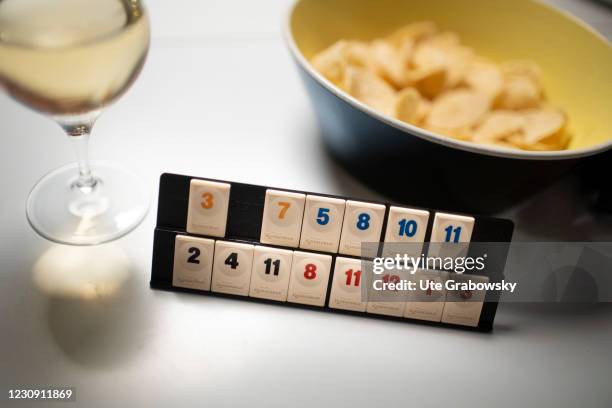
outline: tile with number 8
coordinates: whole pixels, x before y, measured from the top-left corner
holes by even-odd
[[[219,237],[225,237],[229,204],[230,190],[230,184],[196,179],[192,179],[190,183],[187,222],[186,230],[191,233]]]
[[[306,200],[300,243],[300,248],[318,251],[336,253],[338,249],[342,225],[345,209],[345,200],[334,198],[319,196],[307,195]]]
[[[398,254],[414,257],[420,257],[422,252],[423,243],[425,239],[426,231],[429,218],[429,212],[424,210],[414,209],[401,207],[391,206],[388,216],[383,248],[383,256],[388,257]]]
[[[326,298],[327,290],[332,260],[331,256],[327,255],[310,253],[298,251],[294,251],[287,300],[289,302],[297,303],[315,306],[324,306]]]
[[[178,287],[202,290],[210,291],[214,248],[214,240],[181,235],[177,235],[175,241],[173,272],[172,286]]]
[[[362,286],[363,284],[362,263],[360,259],[337,257],[335,262],[334,271],[329,303],[329,308],[341,309],[362,312],[366,311],[367,301],[362,301]]]
[[[213,272],[211,290],[215,292],[245,296],[248,296],[250,285],[254,246],[249,244],[223,241],[216,241],[213,268]]]
[[[304,194],[267,189],[266,193],[260,240],[263,243],[297,248],[299,242],[304,210],[305,198]]]
[[[363,202],[347,200],[346,207],[341,236],[339,248],[339,253],[347,255],[362,256],[362,242],[379,242],[381,238],[382,227],[384,218],[385,209],[385,205]],[[367,256],[372,258],[376,254],[372,254]]]
[[[259,298],[286,302],[293,255],[293,251],[261,246],[256,246],[254,250],[253,264],[251,276],[249,296]]]

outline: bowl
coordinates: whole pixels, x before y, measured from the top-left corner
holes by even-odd
[[[612,48],[609,41],[585,24],[570,15],[537,1],[529,0],[299,0],[294,3],[287,16],[285,35],[289,48],[314,107],[323,139],[332,155],[355,175],[371,187],[395,200],[423,206],[481,213],[498,212],[541,190],[574,168],[612,149]],[[421,20],[433,20],[439,27],[457,32],[465,44],[475,49],[477,53],[496,61],[531,58],[541,66],[547,99],[567,112],[569,117],[568,130],[572,137],[568,150],[540,152],[504,149],[452,139],[397,120],[372,109],[338,88],[317,72],[309,62],[312,56],[340,39],[369,40],[387,35],[402,25]]]

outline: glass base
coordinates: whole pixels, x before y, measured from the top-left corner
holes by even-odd
[[[78,165],[74,163],[59,168],[44,176],[34,187],[30,193],[27,203],[27,217],[30,224],[37,233],[54,242],[73,245],[95,245],[118,239],[131,231],[141,223],[149,208],[149,194],[141,179],[131,172],[112,163],[92,161],[91,166],[92,172],[97,182],[93,188],[79,188],[77,184],[78,174]]]

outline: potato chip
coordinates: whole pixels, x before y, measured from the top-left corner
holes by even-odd
[[[417,124],[420,120],[419,116],[423,113],[420,107],[422,98],[416,89],[412,88],[405,88],[397,94],[397,97],[395,105],[395,117],[403,121],[414,124]]]
[[[505,81],[505,84],[496,102],[496,106],[503,109],[509,109],[518,110],[539,107],[541,100],[541,89],[529,76],[513,76]]]
[[[504,80],[500,69],[494,64],[482,59],[478,59],[472,61],[469,65],[466,71],[467,71],[463,79],[466,85],[475,90],[490,96],[493,99],[497,98],[501,91],[504,85]]]
[[[367,105],[385,114],[390,115],[394,114],[395,96],[395,91],[388,83],[374,74],[374,73],[363,68],[348,66],[345,73],[345,87],[348,93]]]
[[[409,71],[407,75],[407,83],[418,89],[421,94],[431,99],[435,97],[443,91],[447,80],[447,71],[441,67],[432,67],[430,68],[422,68]]]
[[[499,110],[489,113],[481,124],[476,129],[473,137],[473,141],[478,142],[485,142],[498,141],[514,134],[518,132],[522,132],[525,124],[525,120],[523,115],[515,111]]]
[[[409,24],[397,30],[387,37],[385,40],[397,48],[407,41],[415,43],[423,39],[433,35],[438,31],[436,26],[431,20]]]
[[[563,131],[566,123],[565,115],[560,111],[553,109],[547,109],[543,110],[534,110],[528,111],[523,114],[524,121],[523,130],[525,143],[530,144],[541,142],[548,138],[553,137]]]
[[[407,70],[408,61],[406,55],[399,54],[398,50],[385,41],[378,40],[373,42],[371,45],[371,54],[376,72],[382,77],[397,88],[402,88],[408,83]]]
[[[435,128],[460,129],[468,128],[478,123],[484,116],[490,108],[490,101],[486,95],[467,89],[460,89],[449,91],[438,98],[433,103],[432,108],[426,120],[427,125]]]
[[[517,76],[530,77],[535,83],[535,84],[541,87],[542,79],[542,73],[541,69],[535,62],[528,60],[518,60],[514,61],[507,61],[501,64],[500,68],[504,76],[508,77]]]
[[[316,70],[320,73],[327,79],[336,85],[341,86],[344,80],[344,75],[347,65],[344,53],[347,43],[344,41],[340,41],[313,57],[312,63]]]

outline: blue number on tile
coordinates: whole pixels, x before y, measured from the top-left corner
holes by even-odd
[[[449,225],[445,230],[446,233],[445,242],[451,242],[451,238],[453,243],[458,243],[459,241],[462,228],[460,226],[455,228],[454,229],[452,225]],[[454,238],[453,236],[454,233]]]
[[[399,223],[400,228],[399,231],[399,236],[413,237],[416,234],[417,230],[417,221],[413,220],[402,219]]]
[[[329,223],[330,217],[328,213],[330,212],[330,208],[319,208],[317,217],[316,222],[320,225],[325,225]]]
[[[370,215],[366,213],[361,213],[358,217],[358,221],[356,225],[359,230],[367,230],[369,227]]]

